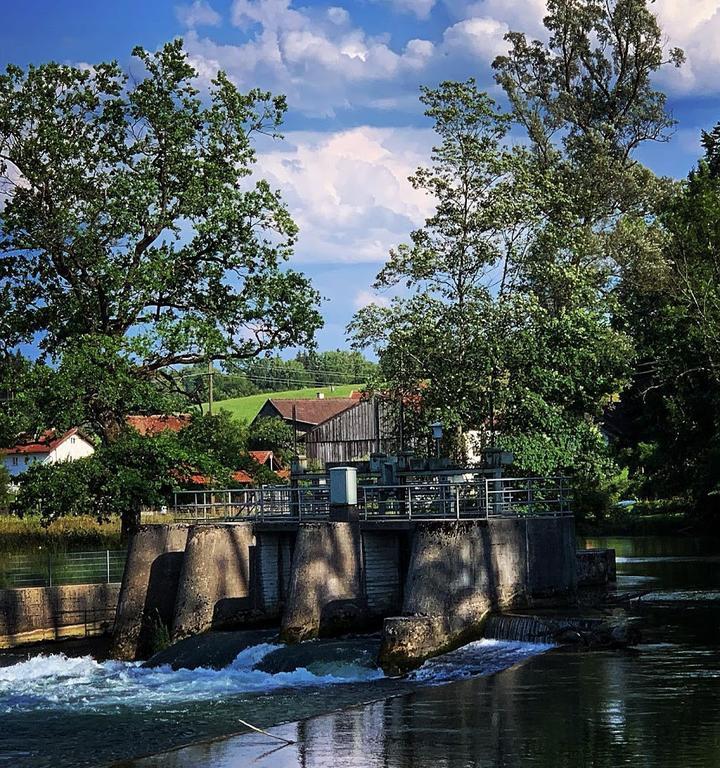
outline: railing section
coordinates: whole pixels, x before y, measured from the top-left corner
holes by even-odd
[[[329,513],[329,488],[321,486],[281,486],[250,489],[190,492],[178,492],[175,497],[175,520],[182,522],[242,521],[247,520],[309,519],[327,517]]]
[[[358,507],[360,516],[366,520],[419,519],[466,519],[560,515],[571,515],[567,481],[563,478],[531,478],[489,478],[475,482],[412,484],[387,486],[365,485],[358,486]],[[328,486],[283,486],[236,490],[177,492],[174,518],[179,521],[194,522],[297,519],[323,519],[329,515],[330,503]]]

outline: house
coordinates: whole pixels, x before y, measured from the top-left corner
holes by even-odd
[[[326,464],[365,459],[372,453],[387,452],[395,448],[395,436],[391,426],[391,404],[380,398],[368,398],[359,393],[354,393],[350,398],[327,398],[322,397],[299,399],[268,399],[256,417],[280,417],[290,426],[297,430],[298,442],[303,444],[307,458]]]
[[[373,453],[390,453],[398,449],[393,416],[393,404],[379,397],[351,399],[349,406],[331,415],[313,427],[304,435],[305,453],[308,458],[324,464],[356,461],[366,459]]]
[[[77,428],[73,428],[61,435],[57,434],[55,430],[47,430],[37,437],[24,436],[14,446],[2,450],[4,465],[12,477],[16,477],[21,474],[29,467],[37,463],[51,464],[67,461],[72,461],[89,456],[94,453],[94,448],[90,440]]]
[[[266,465],[271,471],[275,471],[281,467],[281,463],[276,459],[273,451],[267,450],[250,450],[248,453],[252,459],[260,465]]]

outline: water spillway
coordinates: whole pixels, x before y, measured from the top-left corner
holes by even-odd
[[[219,628],[237,629],[280,623],[282,639],[292,642],[383,628],[380,661],[385,671],[396,675],[418,666],[426,659],[477,638],[487,612],[529,607],[537,598],[563,605],[575,600],[577,578],[573,517],[557,517],[404,522],[400,524],[354,521],[317,521],[295,525],[251,522],[191,526],[142,527],[131,544],[119,603],[114,642],[116,656],[129,661],[150,655],[153,624],[161,617],[169,634],[176,639]]]

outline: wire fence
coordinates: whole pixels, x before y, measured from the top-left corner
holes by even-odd
[[[5,556],[0,567],[0,587],[5,588],[36,587],[49,587],[65,585],[114,583],[121,582],[127,554],[125,550],[101,550],[86,552],[67,552],[57,553],[40,551],[36,553],[14,554]]]

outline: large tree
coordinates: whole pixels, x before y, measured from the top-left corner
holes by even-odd
[[[137,47],[132,77],[113,62],[82,68],[53,63],[21,69],[11,65],[0,78],[0,176],[5,181],[0,212],[0,300],[2,324],[12,342],[36,340],[43,354],[55,362],[79,353],[77,339],[109,368],[121,369],[127,387],[160,377],[171,366],[211,360],[247,359],[265,351],[309,343],[321,322],[317,294],[303,275],[286,268],[298,231],[277,191],[253,175],[257,137],[276,137],[286,107],[284,98],[257,90],[243,93],[220,71],[202,96],[196,84],[197,75],[178,40],[153,53]],[[92,392],[87,399],[90,416],[105,441],[118,432],[123,408],[94,412]],[[87,371],[84,384],[87,389],[94,371]]]
[[[662,257],[649,278],[626,281],[622,287],[624,318],[639,347],[643,363],[618,409],[626,427],[622,443],[631,469],[636,473],[640,492],[651,497],[690,497],[696,509],[717,511],[720,486],[717,469],[720,458],[720,245],[720,125],[702,135],[705,154],[668,201],[660,218],[663,229]]]
[[[497,79],[507,93],[512,112],[503,115],[471,84],[446,84],[422,95],[442,143],[433,150],[431,166],[419,170],[410,181],[436,199],[436,213],[389,257],[376,286],[401,286],[411,296],[397,299],[390,311],[369,307],[357,316],[351,327],[357,344],[376,344],[384,377],[401,389],[413,386],[429,413],[464,428],[486,428],[486,441],[495,440],[515,450],[524,469],[544,472],[577,468],[589,471],[605,462],[603,441],[597,425],[604,405],[622,388],[632,361],[632,344],[615,319],[617,280],[627,272],[638,273],[653,250],[647,244],[654,234],[649,222],[667,185],[636,161],[633,151],[645,141],[666,139],[672,126],[663,95],[652,88],[652,76],[666,62],[681,63],[680,51],[665,53],[658,23],[644,0],[550,0],[546,20],[548,42],[530,41],[521,33],[509,33],[510,53],[495,60]],[[526,133],[525,146],[513,146],[505,137],[512,122]]]

